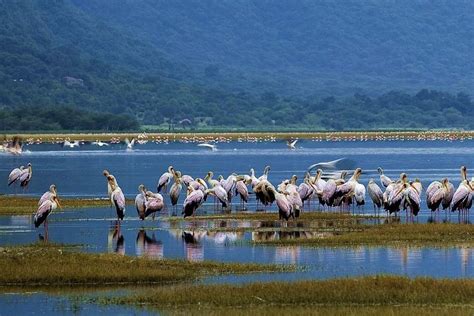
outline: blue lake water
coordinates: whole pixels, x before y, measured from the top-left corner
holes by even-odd
[[[375,169],[381,165],[389,177],[398,178],[400,172],[406,172],[411,179],[420,178],[425,188],[432,181],[447,177],[457,186],[459,179],[459,166],[473,167],[474,141],[454,142],[428,141],[350,142],[324,142],[300,141],[298,150],[290,151],[283,142],[242,143],[238,142],[219,143],[217,152],[208,151],[193,144],[178,143],[138,145],[133,152],[126,151],[123,145],[112,145],[104,149],[88,145],[78,149],[65,149],[57,145],[33,145],[26,147],[27,153],[21,156],[0,155],[0,186],[0,194],[20,193],[39,197],[53,183],[57,184],[59,196],[73,196],[106,197],[106,183],[101,170],[108,169],[114,174],[127,197],[134,197],[141,182],[154,191],[159,177],[171,164],[182,173],[201,178],[210,170],[225,176],[233,172],[244,173],[255,167],[258,176],[266,165],[271,165],[269,180],[276,184],[294,174],[301,178],[309,164],[346,157],[353,167],[360,167],[365,171],[360,180],[365,185],[371,177],[378,179]],[[182,258],[190,260],[211,260],[233,262],[250,262],[296,264],[299,268],[297,272],[287,273],[215,277],[201,282],[235,282],[316,279],[386,273],[410,276],[428,276],[440,278],[474,277],[473,250],[467,247],[439,248],[406,246],[402,247],[314,248],[297,247],[255,246],[249,242],[253,239],[284,238],[308,238],[314,236],[315,230],[300,227],[289,233],[282,233],[277,229],[267,232],[258,222],[214,221],[194,221],[183,223],[161,220],[138,221],[134,206],[128,206],[126,217],[119,230],[115,223],[115,211],[109,207],[59,211],[51,215],[48,236],[49,242],[82,244],[87,252],[114,252],[120,254],[146,256],[157,258]],[[0,246],[35,242],[45,238],[44,228],[35,229],[30,216],[0,216]],[[33,164],[33,178],[27,192],[7,186],[6,180],[11,169],[29,162]],[[4,307],[24,300],[16,294],[12,296],[0,295],[0,310],[9,312]],[[80,305],[94,313],[128,313],[126,309],[102,309],[94,305]],[[243,233],[215,231],[220,228],[240,226],[256,228]],[[420,223],[429,220],[430,213],[424,209],[419,216]],[[44,294],[36,294],[25,299],[42,300]],[[59,298],[50,299],[58,304],[69,306]],[[370,201],[364,212],[372,211]],[[180,205],[186,194],[182,191]],[[456,221],[458,216],[452,216],[451,221]]]

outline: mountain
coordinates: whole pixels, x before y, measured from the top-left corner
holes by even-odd
[[[474,2],[458,0],[452,1],[362,1],[302,0],[298,1],[248,0],[133,0],[114,0],[108,1],[86,0],[74,0],[75,4],[85,12],[133,34],[138,39],[159,49],[171,60],[192,65],[211,77],[220,74],[218,82],[230,77],[234,86],[250,89],[256,85],[259,89],[266,87],[276,93],[301,94],[340,94],[364,93],[373,95],[395,89],[413,92],[425,88],[455,91],[474,89],[474,60],[471,55],[474,48]]]
[[[473,60],[469,58],[472,46],[472,25],[466,21],[473,7],[469,2],[430,4],[432,3],[358,2],[209,1],[95,0],[0,0],[0,130],[83,129],[136,129],[138,124],[166,128],[189,118],[192,128],[300,129],[445,128],[474,128],[471,99],[467,92],[472,90]]]

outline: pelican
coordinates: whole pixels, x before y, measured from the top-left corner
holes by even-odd
[[[383,187],[388,187],[388,185],[389,185],[394,182],[394,181],[384,174],[384,170],[380,167],[378,167],[377,170],[380,175],[380,181]]]
[[[136,140],[137,139],[133,138],[132,139],[130,142],[128,138],[126,138],[125,141],[125,143],[127,147],[127,151],[132,151],[135,144]]]
[[[9,186],[14,183],[15,183],[19,180],[20,176],[21,175],[23,170],[24,170],[24,166],[20,166],[19,168],[14,168],[10,173],[8,179],[8,186]]]
[[[332,161],[326,162],[320,162],[309,166],[307,170],[309,172],[314,169],[316,168],[323,169],[332,169],[330,170],[338,169],[342,169],[343,165],[348,165],[346,166],[351,165],[350,161],[345,158],[341,158]]]
[[[203,147],[210,149],[211,151],[215,151],[217,150],[217,146],[214,144],[205,143],[201,143],[196,146]]]
[[[368,182],[367,190],[372,201],[374,206],[374,212],[375,212],[381,208],[383,204],[383,193],[381,189],[373,179],[370,179],[369,184]]]
[[[200,190],[194,190],[192,186],[189,186],[188,189],[189,194],[187,196],[184,202],[183,203],[183,209],[182,214],[183,214],[185,218],[189,216],[194,216],[196,211],[202,204],[205,200],[207,194]]]
[[[65,141],[64,142],[62,146],[65,147],[73,148],[81,146],[80,145],[79,141],[77,141],[71,142],[67,140]]]
[[[100,147],[107,146],[109,146],[109,144],[105,142],[103,142],[99,140],[97,141],[92,142],[93,145],[96,145]]]
[[[50,184],[49,190],[44,193],[41,197],[38,203],[38,207],[46,201],[50,199],[51,195],[53,195],[57,194],[56,186],[53,183],[51,186]]]
[[[165,192],[166,191],[167,185],[170,183],[172,178],[173,178],[174,170],[173,166],[169,166],[168,169],[168,171],[162,174],[159,179],[157,187],[157,192],[159,193],[163,188]]]
[[[296,146],[295,146],[298,140],[299,139],[294,139],[296,140],[289,140],[287,141],[287,145],[290,150],[295,150],[296,148]]]
[[[123,193],[121,189],[118,185],[116,180],[114,176],[109,174],[107,177],[108,182],[112,191],[110,196],[111,202],[115,207],[117,213],[117,217],[119,220],[123,220],[125,212],[125,198]]]

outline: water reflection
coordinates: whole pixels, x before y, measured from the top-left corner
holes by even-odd
[[[185,245],[185,256],[187,260],[194,262],[199,262],[204,260],[204,250],[203,246],[200,242],[201,238],[205,236],[205,232],[183,231],[182,234],[182,239]]]
[[[117,253],[121,255],[125,255],[125,240],[123,235],[121,231],[121,226],[120,221],[115,221],[111,226],[108,233],[108,252],[111,253]]]
[[[149,237],[144,229],[140,229],[138,232],[137,239],[135,243],[135,252],[137,256],[142,257],[146,257],[156,259],[163,259],[163,246],[162,241],[156,240],[155,233],[152,233],[151,238]]]

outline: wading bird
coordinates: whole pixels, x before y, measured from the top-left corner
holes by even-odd
[[[383,187],[387,188],[390,184],[394,182],[394,181],[384,174],[384,170],[380,167],[378,167],[377,170],[380,175],[380,181]]]
[[[174,183],[172,185],[170,189],[169,196],[170,196],[171,204],[173,208],[176,208],[182,188],[181,181],[181,173],[178,171],[174,171],[173,174]]]
[[[116,180],[114,176],[109,174],[107,177],[108,183],[109,184],[111,189],[111,193],[110,197],[112,205],[114,205],[116,209],[117,217],[119,220],[123,220],[125,213],[125,198],[123,193],[121,189],[118,185]]]
[[[20,182],[20,186],[26,189],[28,185],[31,180],[32,176],[32,164],[30,163],[28,163],[27,168],[22,170],[18,180]]]
[[[15,183],[19,181],[20,175],[21,175],[23,170],[24,170],[24,166],[20,166],[19,168],[14,168],[10,173],[8,179],[8,186]]]
[[[39,206],[45,202],[45,201],[49,200],[52,195],[57,195],[57,192],[56,187],[53,183],[51,186],[50,184],[49,190],[44,193],[41,197],[38,203],[38,207]]]
[[[188,186],[188,194],[184,202],[183,203],[183,209],[182,213],[184,218],[188,217],[189,216],[194,216],[196,211],[206,199],[206,193],[200,190],[194,190],[192,186]]]
[[[47,219],[51,212],[57,208],[58,206],[61,207],[59,200],[56,194],[51,194],[48,200],[44,201],[38,208],[36,213],[34,216],[34,224],[37,229],[44,221],[45,234],[45,238],[47,241],[48,237],[48,223]]]
[[[381,189],[373,179],[370,179],[367,188],[368,193],[373,203],[374,208],[374,212],[377,214],[383,204],[383,193]]]
[[[168,185],[173,177],[174,173],[174,169],[173,166],[169,166],[168,169],[168,171],[162,174],[159,179],[157,187],[157,191],[158,193],[163,189],[166,193],[166,189]]]
[[[462,166],[460,171],[461,173],[461,181],[459,185],[454,194],[450,207],[452,212],[459,211],[459,215],[465,215],[472,206],[472,201],[473,189],[470,184],[470,183],[467,179],[467,168],[464,166]]]

